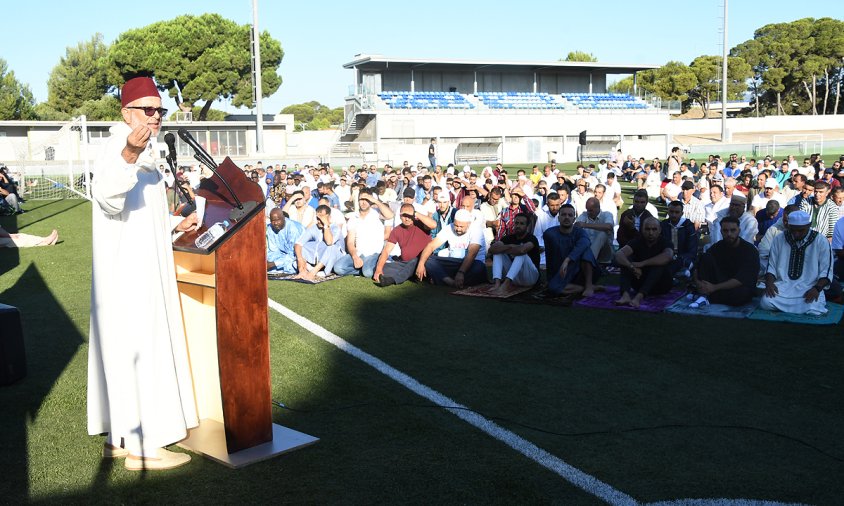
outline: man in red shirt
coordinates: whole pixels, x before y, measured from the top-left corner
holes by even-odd
[[[400,225],[392,229],[379,257],[373,275],[373,279],[377,285],[383,287],[402,283],[414,275],[420,253],[431,241],[430,230],[436,227],[436,222],[430,217],[416,211],[412,204],[404,203],[400,209]],[[401,250],[400,255],[388,263],[387,261],[397,244]]]

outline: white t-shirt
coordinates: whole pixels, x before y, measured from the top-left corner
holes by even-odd
[[[468,229],[463,235],[457,236],[452,225],[444,229],[438,233],[437,239],[444,239],[448,245],[439,252],[439,256],[455,258],[464,258],[470,244],[478,244],[480,248],[474,260],[485,262],[485,242],[482,228],[471,226]]]
[[[363,218],[356,214],[349,221],[347,225],[348,230],[347,234],[355,233],[355,245],[358,256],[365,256],[380,253],[383,247],[385,228],[379,213],[374,210],[370,210]]]

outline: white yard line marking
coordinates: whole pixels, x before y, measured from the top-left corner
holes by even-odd
[[[360,349],[324,328],[269,298],[269,307],[273,309],[318,337],[367,364],[432,403],[442,406],[453,406],[460,409],[448,409],[451,413],[480,430],[498,440],[586,492],[615,505],[633,505],[638,504],[635,499],[592,476],[583,472],[514,433],[481,416],[442,394],[420,383],[413,378]]]

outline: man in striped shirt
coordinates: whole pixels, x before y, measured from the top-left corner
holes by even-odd
[[[816,231],[825,237],[831,242],[835,225],[839,218],[839,209],[831,199],[829,199],[830,188],[829,184],[821,180],[817,180],[814,184],[814,196],[804,199],[801,203],[801,210],[806,212],[810,216],[811,222],[811,229]]]
[[[678,198],[683,204],[683,217],[694,225],[695,230],[699,230],[700,226],[705,220],[705,210],[704,205],[701,200],[694,196],[695,186],[693,182],[689,181],[684,181],[681,187],[681,191]]]

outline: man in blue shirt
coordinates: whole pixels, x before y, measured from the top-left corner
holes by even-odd
[[[299,223],[288,219],[280,208],[276,208],[270,211],[270,223],[267,227],[267,272],[279,272],[289,274],[294,274],[298,271],[294,248],[295,243],[304,231],[304,227]]]

